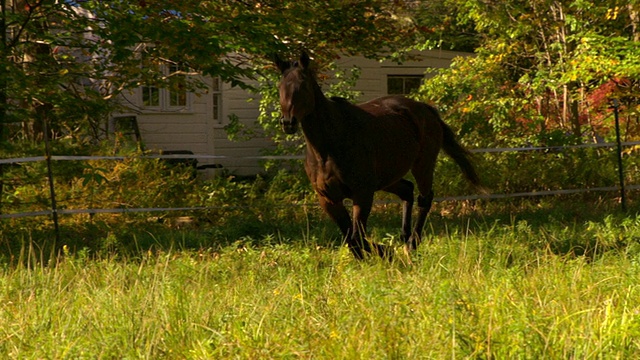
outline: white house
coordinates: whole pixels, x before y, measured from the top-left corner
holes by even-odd
[[[257,159],[251,158],[259,155],[261,150],[271,145],[270,140],[266,138],[258,138],[247,141],[236,142],[228,140],[224,127],[227,123],[230,115],[234,115],[243,123],[249,126],[254,124],[258,116],[259,95],[253,94],[215,79],[206,78],[210,90],[206,93],[178,93],[163,89],[142,87],[124,97],[124,103],[131,111],[120,115],[135,117],[145,148],[166,151],[190,151],[197,155],[212,155],[226,157],[221,159],[199,159],[198,164],[217,163],[232,173],[239,175],[253,175],[262,171]],[[338,61],[338,67],[346,69],[358,66],[362,71],[355,89],[363,93],[359,101],[365,101],[388,94],[407,94],[418,86],[424,77],[427,68],[444,68],[450,66],[453,57],[471,55],[466,53],[437,50],[419,52],[420,59],[399,64],[388,62],[380,62],[359,57],[345,57]],[[176,69],[166,69],[170,72]]]

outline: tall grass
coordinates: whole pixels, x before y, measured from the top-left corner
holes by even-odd
[[[223,358],[395,359],[490,358],[637,358],[640,351],[640,217],[620,214],[588,218],[561,215],[549,210],[535,216],[447,218],[433,214],[428,238],[413,257],[413,265],[378,260],[354,261],[346,248],[331,244],[332,223],[314,223],[315,230],[308,230],[307,224],[297,223],[287,234],[275,234],[214,247],[180,245],[199,241],[195,232],[152,233],[158,243],[133,252],[75,250],[63,246],[55,254],[45,254],[27,238],[13,263],[5,261],[0,274],[0,358],[53,359],[82,358],[206,359]],[[378,241],[394,241],[383,225],[371,235]],[[160,246],[173,237],[173,246]]]

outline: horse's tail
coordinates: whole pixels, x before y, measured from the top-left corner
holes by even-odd
[[[458,164],[467,180],[477,188],[482,189],[479,177],[470,159],[471,153],[460,145],[456,139],[455,135],[451,129],[442,119],[438,113],[437,110],[433,109],[438,118],[438,119],[443,131],[443,150]]]

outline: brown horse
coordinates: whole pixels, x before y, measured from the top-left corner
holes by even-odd
[[[370,244],[365,238],[367,219],[370,213],[375,191],[382,190],[396,195],[403,201],[403,211],[401,236],[408,250],[416,249],[421,239],[421,233],[433,200],[432,182],[437,157],[441,147],[459,165],[467,179],[474,185],[479,186],[479,179],[465,149],[455,140],[453,132],[441,119],[436,109],[429,105],[400,96],[386,96],[356,106],[341,98],[326,98],[316,80],[307,54],[303,53],[299,61],[285,62],[276,57],[276,63],[283,75],[279,88],[280,102],[282,113],[281,124],[285,133],[294,133],[300,123],[306,142],[306,172],[318,196],[321,207],[337,223],[353,255],[359,259],[372,252],[384,257],[392,255],[389,249],[379,244]],[[411,170],[419,189],[418,204],[419,211],[415,228],[411,231],[411,217],[414,198],[414,183],[403,178]],[[353,200],[353,221],[343,203],[346,197]]]

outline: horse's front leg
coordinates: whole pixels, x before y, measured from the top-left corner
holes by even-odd
[[[338,202],[333,201],[322,195],[318,194],[320,206],[332,219],[338,226],[352,253],[357,259],[363,259],[364,257],[363,246],[356,246],[357,242],[354,242],[354,233],[351,218],[342,201]]]
[[[353,202],[353,219],[351,239],[349,245],[355,256],[356,252],[354,249],[360,252],[374,253],[383,258],[390,258],[392,254],[389,248],[383,245],[369,242],[366,238],[367,221],[373,204],[373,192],[362,196],[354,197]]]

